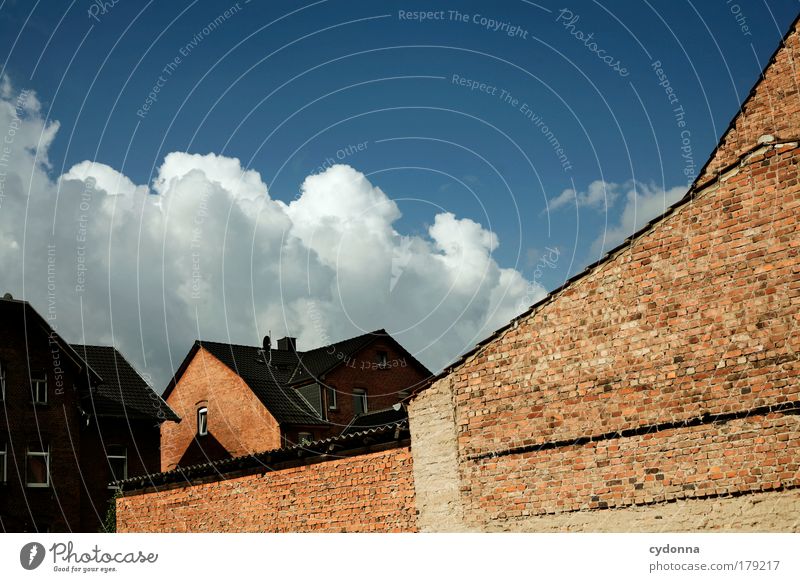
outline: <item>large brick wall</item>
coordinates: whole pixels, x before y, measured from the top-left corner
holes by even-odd
[[[411,454],[407,446],[362,455],[255,474],[151,492],[128,493],[117,501],[117,527],[120,532],[408,532],[416,530]]]
[[[650,524],[645,529],[728,529],[796,530],[800,528],[796,487],[800,486],[800,365],[800,258],[798,161],[800,157],[800,111],[795,64],[799,43],[794,32],[715,154],[707,174],[688,200],[609,258],[540,304],[451,368],[449,373],[413,399],[409,408],[414,447],[417,503],[421,530],[451,529],[532,531],[642,529],[632,525],[639,518]],[[754,523],[748,506],[770,498],[771,518]],[[433,460],[434,452],[455,448],[456,472]],[[444,514],[464,516],[462,521],[440,518]],[[778,137],[766,143],[758,138],[768,134]],[[669,518],[655,527],[654,516]]]
[[[721,182],[705,190],[628,247],[501,334],[411,403],[411,427],[417,435],[434,407],[447,405],[437,393],[451,391],[459,470],[447,487],[459,490],[467,529],[525,529],[524,522],[539,515],[797,487],[800,481],[798,350],[800,346],[800,238],[797,233],[800,187],[798,183],[798,147],[796,143],[769,147],[745,160]],[[440,507],[432,501],[425,507],[424,483],[417,483],[421,524]],[[424,441],[419,442],[414,455],[424,455]]]

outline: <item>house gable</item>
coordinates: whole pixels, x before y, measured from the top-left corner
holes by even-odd
[[[184,420],[179,423],[165,423],[162,427],[162,470],[169,470],[178,465],[194,464],[229,456],[238,456],[281,447],[281,435],[279,423],[241,377],[203,347],[195,346],[166,398],[168,405]],[[208,436],[197,436],[197,410],[205,406],[208,411]]]

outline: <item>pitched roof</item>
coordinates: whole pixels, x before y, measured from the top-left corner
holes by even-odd
[[[323,376],[338,366],[352,359],[356,353],[377,339],[389,340],[404,350],[384,329],[374,331],[308,351],[270,349],[271,360],[268,367],[265,362],[263,349],[259,347],[200,340],[195,342],[162,396],[167,398],[178,382],[200,347],[206,350],[242,378],[279,423],[325,426],[329,425],[296,389],[303,384],[321,380]],[[409,354],[410,359],[423,370],[430,374],[425,367]]]
[[[369,333],[364,334],[305,352],[297,352],[298,364],[292,375],[290,382],[294,384],[312,380],[319,380],[321,376],[346,361],[359,351],[377,338],[386,337],[391,337],[383,328]]]
[[[24,327],[26,335],[35,329],[34,325],[63,351],[72,362],[86,374],[89,383],[96,383],[101,380],[100,374],[75,351],[72,346],[62,339],[60,335],[54,330],[41,314],[36,311],[27,301],[15,299],[9,294],[7,294],[0,299],[0,314],[4,322],[13,321],[12,325],[20,324]],[[15,322],[14,318],[21,318]]]
[[[262,348],[241,345],[197,340],[194,347],[202,347],[241,377],[266,407],[279,423],[314,424],[326,424],[294,389],[286,386],[298,364],[298,358],[295,352],[287,350],[271,350],[271,365],[266,365]]]
[[[166,420],[179,421],[179,417],[149,385],[117,349],[112,346],[99,346],[72,344],[72,348],[102,377],[102,382],[92,393],[85,397],[91,410],[99,416],[141,418],[162,421]]]

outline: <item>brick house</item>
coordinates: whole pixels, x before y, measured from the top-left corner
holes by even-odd
[[[177,417],[114,347],[69,345],[29,304],[6,295],[0,302],[0,481],[0,530],[18,532],[99,531],[113,492],[108,483],[124,476],[142,475],[159,471],[159,424]]]
[[[197,340],[193,345],[164,393],[165,401],[185,420],[178,424],[163,424],[161,434],[161,471],[210,461],[240,456],[344,434],[352,425],[363,429],[406,419],[405,410],[399,403],[430,377],[430,372],[384,330],[379,330],[305,352],[297,350],[295,338],[288,337],[278,340],[276,350],[267,337],[261,348]]]

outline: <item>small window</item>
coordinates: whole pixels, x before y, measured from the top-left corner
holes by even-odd
[[[6,383],[6,368],[3,362],[0,360],[0,401],[5,401]]]
[[[47,404],[47,381],[46,376],[42,378],[32,380],[31,386],[33,402],[36,404]]]
[[[0,483],[4,483],[7,482],[7,444],[3,443],[0,447]]]
[[[367,400],[367,394],[365,389],[357,388],[353,390],[353,401],[354,411],[356,415],[365,413],[368,411]]]
[[[201,407],[203,408],[198,409],[197,416],[197,432],[198,436],[205,436],[208,434],[207,413],[208,412],[206,407]]]
[[[336,389],[332,386],[327,386],[326,390],[327,392],[327,406],[329,410],[337,410],[338,407],[337,402],[337,393]]]
[[[29,487],[49,487],[49,462],[50,458],[48,446],[33,446],[28,448],[26,458],[26,485]]]
[[[384,368],[388,367],[388,353],[385,351],[377,351],[377,361],[379,368]]]
[[[301,445],[307,445],[313,441],[313,435],[308,432],[299,432],[298,435],[298,443]]]
[[[110,445],[107,449],[107,458],[111,471],[110,482],[122,480],[127,478],[127,451],[124,446],[114,445]],[[109,485],[109,488],[114,488],[113,486]]]

